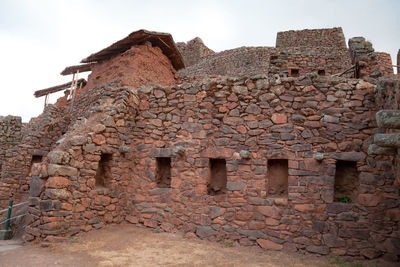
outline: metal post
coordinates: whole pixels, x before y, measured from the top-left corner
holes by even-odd
[[[12,213],[13,200],[10,200],[9,205],[7,219],[5,228],[6,232],[9,228],[10,223],[11,211]]]

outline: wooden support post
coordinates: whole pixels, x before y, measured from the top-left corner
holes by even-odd
[[[73,92],[71,90],[72,96],[71,104],[70,108],[70,112],[72,112],[73,108],[74,100],[76,93],[77,84],[76,84],[78,79],[76,79],[76,81],[72,88]],[[77,70],[76,75],[78,78],[79,71],[80,70]],[[75,74],[74,75],[75,77]]]
[[[48,100],[48,94],[46,94],[45,97],[44,106],[44,110],[46,108]]]

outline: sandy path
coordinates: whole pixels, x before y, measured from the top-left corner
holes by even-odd
[[[338,266],[326,257],[318,257],[296,253],[292,254],[280,252],[266,251],[256,247],[245,247],[237,245],[230,247],[230,242],[218,243],[195,239],[187,239],[178,234],[156,233],[150,229],[137,227],[129,224],[107,226],[103,229],[79,235],[64,242],[53,244],[46,248],[33,244],[6,251],[0,253],[0,266],[112,266],[282,266],[286,267],[293,266]]]

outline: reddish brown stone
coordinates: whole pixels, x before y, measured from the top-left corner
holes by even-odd
[[[283,246],[284,245],[278,244],[269,240],[263,239],[256,239],[257,243],[263,248],[265,249],[278,251],[282,250]]]

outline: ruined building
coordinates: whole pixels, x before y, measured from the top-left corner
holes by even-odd
[[[179,231],[211,240],[231,239],[245,245],[258,245],[266,249],[342,255],[369,258],[383,257],[396,261],[400,260],[400,204],[399,197],[400,175],[400,76],[394,74],[389,54],[375,52],[370,42],[361,37],[350,38],[347,45],[341,28],[281,32],[277,33],[276,47],[243,47],[216,53],[205,46],[200,37],[186,43],[174,43],[171,35],[140,30],[81,61],[85,64],[68,67],[63,71],[63,76],[91,70],[87,81],[74,79],[72,88],[53,105],[47,105],[43,113],[24,125],[19,117],[6,116],[0,118],[0,160],[1,164],[0,203],[4,209],[9,199],[29,201],[24,238],[29,241],[39,238],[49,241],[125,221],[171,232]],[[63,85],[37,91],[36,96],[42,96],[71,86]]]

